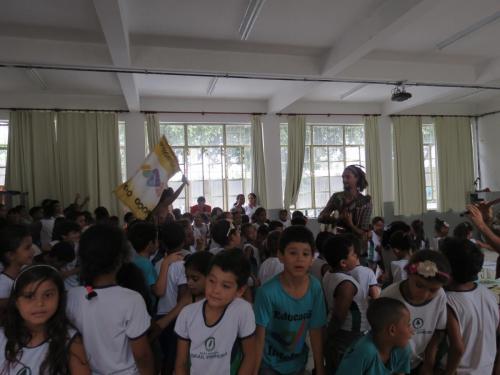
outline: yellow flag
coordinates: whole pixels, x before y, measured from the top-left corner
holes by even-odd
[[[180,170],[179,164],[176,156],[174,152],[163,135],[161,140],[147,157],[135,175],[119,186],[114,191],[119,200],[125,204],[134,214],[138,219],[145,219],[157,205],[163,191],[167,186],[168,180]]]

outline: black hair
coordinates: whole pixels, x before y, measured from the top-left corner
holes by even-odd
[[[44,216],[48,218],[52,217],[55,215],[55,211],[56,207],[59,203],[59,201],[50,199],[46,200],[45,199],[42,203],[42,207],[44,212]]]
[[[381,243],[384,248],[388,248],[389,246],[389,240],[392,234],[396,232],[397,231],[401,231],[405,233],[410,233],[411,229],[409,225],[402,221],[395,221],[391,223],[390,223],[386,230],[384,232],[382,236],[382,240]]]
[[[154,308],[154,304],[144,274],[138,266],[132,262],[124,262],[118,271],[116,277],[117,284],[122,287],[135,291],[141,295],[144,301],[147,308],[149,314],[152,316],[155,314]]]
[[[377,217],[373,217],[371,221],[371,224],[374,225],[379,222],[381,221],[381,222],[385,223],[384,218],[380,216],[375,216]]]
[[[135,222],[136,218],[133,212],[127,212],[124,216],[124,222],[128,224],[131,224],[134,220]]]
[[[256,219],[262,212],[266,212],[267,215],[267,212],[265,208],[263,207],[258,207],[255,211],[253,215]]]
[[[409,233],[406,233],[402,231],[395,231],[391,236],[389,240],[389,244],[391,248],[394,248],[406,253],[410,253],[415,250],[415,244],[411,237]]]
[[[417,219],[413,221],[412,220],[411,227],[415,234],[415,238],[414,240],[417,247],[417,248],[421,248],[421,243],[426,240],[425,239],[424,223],[421,219]]]
[[[279,249],[281,253],[284,253],[285,249],[290,243],[294,242],[305,243],[310,245],[312,253],[314,252],[315,246],[314,236],[312,232],[304,226],[296,225],[291,225],[284,230],[281,237],[279,245]]]
[[[20,224],[8,224],[0,229],[0,262],[6,267],[10,265],[7,255],[7,253],[16,251],[20,246],[24,238],[31,236],[29,228],[27,226]]]
[[[224,247],[229,243],[229,239],[231,224],[228,220],[222,219],[214,223],[211,227],[211,235],[213,240],[218,244],[223,247]]]
[[[52,240],[62,241],[63,240],[62,236],[66,236],[67,235],[71,232],[80,232],[81,230],[80,226],[75,222],[73,221],[62,218],[57,218],[54,223],[54,226],[52,236]]]
[[[174,208],[176,209],[173,209],[172,213],[174,217],[175,220],[179,220],[180,219],[182,215],[181,214],[181,210],[178,208]]]
[[[48,254],[51,257],[64,264],[72,262],[75,258],[75,253],[74,246],[70,242],[64,241],[60,241],[54,245],[51,249]]]
[[[442,253],[437,251],[431,250],[420,250],[413,254],[408,263],[408,266],[427,261],[433,262],[437,267],[439,273],[432,277],[425,277],[425,280],[431,281],[435,281],[445,285],[449,282],[449,277],[451,272],[451,268],[449,262]]]
[[[109,212],[106,207],[100,206],[94,210],[95,220],[98,222],[104,222],[108,220],[110,216]]]
[[[408,311],[408,310],[404,303],[398,300],[386,297],[381,297],[371,301],[367,310],[367,318],[372,330],[375,334],[379,333],[386,329],[389,325],[397,323],[402,317],[404,310]]]
[[[295,225],[306,226],[307,222],[306,218],[303,216],[298,216],[291,219],[291,225]]]
[[[41,211],[43,215],[43,208],[40,206],[35,206],[33,207],[29,210],[29,215],[33,217],[37,212]]]
[[[467,239],[468,234],[472,232],[473,230],[473,226],[468,222],[462,222],[455,227],[453,232],[453,236],[460,239]]]
[[[266,248],[269,256],[273,257],[277,256],[278,251],[279,249],[279,245],[282,233],[282,232],[278,230],[275,230],[270,232],[266,240]]]
[[[357,187],[359,191],[361,191],[365,190],[368,186],[368,181],[367,181],[365,172],[358,166],[354,165],[349,165],[344,169],[344,173],[346,171],[350,171],[357,179]]]
[[[269,224],[269,231],[271,231],[275,230],[279,228],[283,228],[284,226],[284,225],[281,221],[275,220],[271,220]]]
[[[249,223],[244,223],[246,224],[242,224],[241,229],[240,228],[241,234],[245,237],[246,237],[250,228],[254,228],[253,224]]]
[[[473,243],[470,240],[461,238],[446,238],[441,241],[440,250],[447,259],[451,267],[451,274],[454,282],[461,284],[477,280],[477,274],[481,271],[484,260],[484,256],[480,249]]]
[[[442,231],[441,230],[442,228],[447,226],[445,221],[441,219],[437,218],[435,218],[435,223],[434,228],[436,232]]]
[[[241,223],[244,224],[250,223],[250,219],[248,215],[245,214],[241,216]]]
[[[187,257],[184,264],[184,269],[192,269],[206,276],[209,271],[210,263],[214,255],[207,251],[202,251],[193,254]]]
[[[184,243],[186,238],[185,231],[183,226],[177,222],[166,222],[161,228],[160,232],[161,236],[160,237],[164,245],[167,249],[167,253],[171,253],[174,251],[181,249]]]
[[[158,235],[156,226],[152,223],[141,221],[136,221],[129,227],[127,233],[128,239],[131,243],[134,249],[138,252],[142,252],[147,246],[151,242],[156,240]]]
[[[323,254],[324,250],[324,245],[327,240],[332,237],[334,237],[334,234],[330,232],[326,231],[325,231],[318,233],[318,235],[316,237],[315,243],[317,251],[321,254]]]
[[[352,236],[344,235],[336,235],[328,239],[327,239],[323,246],[323,255],[325,259],[332,268],[338,268],[341,261],[347,259],[349,252],[350,247],[355,247],[354,241]]]
[[[92,215],[89,211],[84,211],[81,213],[85,218],[87,224],[89,225],[93,223],[94,223],[94,219]],[[77,217],[79,216],[81,215],[77,215]]]
[[[203,196],[199,196],[197,199],[197,203],[200,204],[200,202],[204,202],[204,203],[206,202],[206,198]]]
[[[44,265],[36,265],[25,268],[18,276],[12,289],[2,321],[4,332],[6,339],[6,344],[4,353],[7,367],[11,364],[16,364],[24,347],[26,347],[31,339],[31,334],[19,312],[16,302],[21,295],[24,289],[30,284],[35,283],[37,289],[42,282],[50,280],[56,285],[59,296],[59,301],[56,311],[45,324],[49,347],[46,355],[40,367],[40,374],[57,375],[64,374],[70,374],[69,363],[69,352],[67,347],[69,339],[68,330],[72,327],[66,316],[66,294],[63,281],[57,270],[50,266]]]
[[[292,213],[291,219],[293,219],[297,217],[303,217],[305,216],[303,212],[298,210],[297,210]]]
[[[266,225],[260,225],[257,229],[257,236],[266,237],[267,237],[270,231],[269,227]]]
[[[286,209],[280,209],[279,212],[279,214],[283,213],[287,213],[288,215],[288,210]]]
[[[82,235],[79,244],[79,249],[78,253],[81,269],[81,279],[85,285],[92,286],[94,280],[97,276],[117,272],[127,257],[128,253],[127,242],[124,233],[120,228],[107,224],[96,224],[85,231]]]
[[[257,198],[257,197],[255,193],[252,192],[247,195],[249,196],[253,196],[256,200]]]
[[[225,250],[221,251],[214,256],[210,264],[209,268],[209,272],[215,266],[219,267],[222,271],[226,272],[230,272],[234,274],[237,281],[238,289],[246,285],[250,276],[251,272],[251,266],[249,261],[242,252],[237,249],[232,249],[230,250]]]

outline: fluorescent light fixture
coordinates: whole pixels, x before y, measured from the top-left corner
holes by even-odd
[[[463,38],[474,32],[495,21],[500,18],[500,11],[499,11],[483,19],[461,31],[456,33],[448,38],[438,43],[436,46],[439,51],[445,48]]]
[[[343,100],[348,97],[359,91],[368,85],[366,84],[361,84],[352,88],[340,96],[340,99]]]
[[[241,23],[239,29],[240,36],[241,40],[247,40],[253,28],[257,18],[266,0],[249,0],[248,5]]]
[[[47,88],[47,84],[41,76],[39,72],[34,68],[29,68],[31,69],[27,69],[26,72],[30,79],[36,84],[43,90],[46,90]]]
[[[214,91],[218,81],[218,77],[213,77],[210,82],[207,91],[207,95],[209,95],[209,96],[213,94],[213,90]]]

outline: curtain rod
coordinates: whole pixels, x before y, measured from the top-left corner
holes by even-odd
[[[410,114],[408,115],[389,115],[389,117],[468,117],[470,118],[481,117],[481,115],[446,115],[426,114]]]
[[[125,113],[129,113],[129,111],[127,110],[117,110],[105,109],[107,110],[99,109],[72,109],[50,108],[0,108],[0,110],[21,111],[44,111],[65,112],[63,111],[72,112],[104,112]]]
[[[267,113],[263,112],[224,112],[202,111],[141,111],[141,113],[146,114],[158,114],[156,113],[163,114],[191,114],[212,115],[263,115],[267,115]]]
[[[328,116],[326,117],[335,116],[381,116],[381,114],[369,114],[363,113],[365,114],[353,113],[276,113],[277,116],[296,116],[300,115],[305,116]]]

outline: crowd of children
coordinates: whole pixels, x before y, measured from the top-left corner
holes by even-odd
[[[252,204],[244,207],[245,197],[240,194],[229,213],[216,208],[208,212],[203,199],[185,215],[169,216],[160,225],[136,219],[132,214],[125,215],[123,228],[102,206],[91,215],[76,201],[63,211],[58,201],[44,201],[41,207],[28,211],[18,208],[5,219],[0,218],[0,374],[197,374],[300,375],[314,368],[314,374],[466,374],[489,375],[500,371],[497,361],[498,302],[494,295],[476,280],[485,259],[479,246],[484,244],[471,238],[473,227],[465,221],[454,229],[452,238],[448,236],[449,224],[436,219],[436,237],[430,241],[426,238],[421,221],[384,223],[383,217],[373,217],[371,228],[360,241],[360,235],[321,232],[316,236],[306,227],[307,218],[298,211],[289,216],[287,210],[280,210],[278,220],[268,220],[266,209],[256,206],[256,195],[250,196]]]

